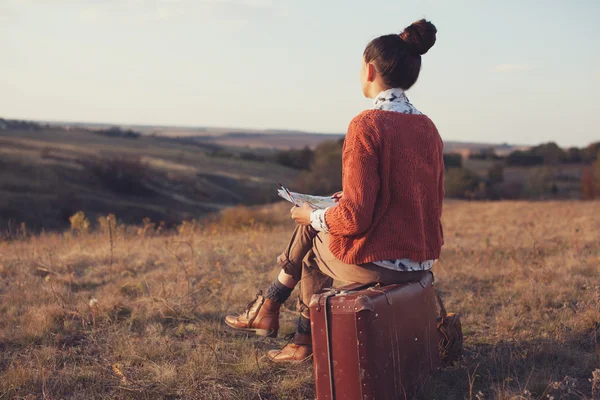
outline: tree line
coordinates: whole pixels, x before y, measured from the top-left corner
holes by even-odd
[[[475,154],[474,158],[492,161],[491,165],[484,170],[474,171],[466,167],[462,155],[457,153],[448,153],[444,155],[446,197],[469,199],[529,199],[548,198],[568,195],[567,190],[572,190],[574,185],[580,193],[580,198],[587,199],[600,196],[600,163],[598,155],[600,151],[600,141],[581,148],[574,147],[564,150],[552,142],[532,147],[531,149],[514,151],[505,157],[498,156],[491,150],[483,151],[484,156]],[[341,153],[343,144],[342,140],[321,143],[313,150],[308,148],[293,150],[282,150],[269,157],[269,161],[302,171],[296,185],[297,190],[318,194],[329,194],[341,189]],[[521,182],[506,182],[504,176],[506,167],[527,167],[523,172],[524,177]],[[582,177],[560,176],[560,165],[582,164]]]
[[[597,154],[600,149],[600,142],[594,142],[583,148],[572,147],[565,149],[561,148],[554,142],[547,142],[533,147],[527,150],[519,150],[511,152],[505,159],[506,166],[529,166],[546,165],[569,164],[590,164],[597,160]],[[480,156],[475,155],[470,158],[500,160],[503,158],[499,157],[491,150]]]
[[[38,131],[51,128],[50,124],[41,124],[37,122],[22,120],[16,120],[0,118],[0,130],[17,130]],[[111,137],[118,137],[130,139],[138,139],[141,135],[141,133],[131,129],[127,129],[117,126],[113,126],[105,129],[90,129],[81,127],[80,130],[95,134]],[[63,126],[53,126],[53,128],[65,130],[67,128]]]

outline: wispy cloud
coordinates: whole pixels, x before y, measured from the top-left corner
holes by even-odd
[[[523,72],[527,72],[533,70],[533,66],[526,64],[502,64],[495,66],[493,69],[494,71],[500,73]]]

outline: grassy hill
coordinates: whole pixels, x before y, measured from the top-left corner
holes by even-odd
[[[285,344],[285,339],[267,340],[236,335],[225,328],[222,319],[228,312],[241,311],[259,288],[264,288],[276,272],[275,259],[285,245],[292,228],[287,204],[278,204],[253,211],[238,207],[223,212],[219,225],[182,224],[177,231],[159,232],[151,223],[142,228],[104,223],[96,231],[45,234],[0,242],[0,398],[53,399],[309,399],[314,397],[312,364],[284,367],[272,365],[263,356],[267,349]],[[600,397],[600,355],[599,351],[600,289],[597,277],[600,260],[599,202],[521,202],[473,203],[450,201],[444,206],[445,247],[434,271],[448,310],[461,313],[465,338],[465,357],[460,363],[437,374],[418,396],[423,399],[587,399]],[[283,333],[294,332],[293,294],[282,313]]]
[[[81,129],[55,129],[35,130],[0,130],[0,231],[13,230],[23,221],[28,228],[61,229],[68,226],[68,217],[80,210],[85,210],[93,220],[99,215],[114,213],[128,223],[139,223],[145,217],[171,224],[187,219],[199,218],[230,205],[263,203],[275,200],[277,182],[294,182],[298,172],[276,164],[210,156],[211,147],[180,142],[159,137],[142,136],[136,139],[109,137]]]

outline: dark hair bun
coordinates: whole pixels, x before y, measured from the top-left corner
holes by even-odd
[[[417,55],[423,55],[435,44],[437,29],[431,22],[422,19],[413,23],[402,32],[400,36],[407,46],[410,53]]]

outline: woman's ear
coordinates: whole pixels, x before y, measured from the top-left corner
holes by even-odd
[[[373,82],[375,80],[376,74],[376,70],[374,64],[370,63],[367,63],[367,79],[369,82]]]

